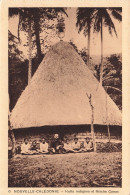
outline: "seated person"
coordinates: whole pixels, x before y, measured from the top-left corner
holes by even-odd
[[[25,137],[24,142],[21,146],[21,154],[29,154],[30,152],[30,144],[28,143],[28,139],[26,138]]]
[[[78,138],[74,138],[74,142],[72,144],[72,151],[75,152],[80,152],[80,141],[79,143]]]
[[[48,144],[43,137],[41,144],[40,142],[40,153],[48,153]]]
[[[17,146],[16,147],[16,154],[20,154],[21,152],[21,146],[19,145]]]
[[[34,140],[31,145],[30,152],[30,154],[38,154],[39,152],[37,145],[37,140]]]
[[[85,140],[84,144],[84,148],[81,150],[85,152],[93,151],[94,147],[93,149],[93,144],[90,138],[88,137],[86,137]]]
[[[63,146],[64,152],[67,152],[65,153],[70,152],[72,151],[72,149],[71,144],[70,144],[68,139],[67,138],[66,143],[65,142]]]
[[[49,150],[50,153],[62,153],[63,151],[63,145],[60,139],[59,140],[59,135],[57,134],[54,135],[54,139],[51,143],[51,146]]]

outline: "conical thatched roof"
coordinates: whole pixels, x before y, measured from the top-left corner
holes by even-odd
[[[12,112],[11,118],[11,122],[14,128],[37,127],[47,125],[63,125],[86,124],[91,124],[91,110],[88,98],[86,94],[92,95],[92,103],[94,107],[94,124],[100,124],[121,125],[121,113],[116,105],[112,100],[106,93],[104,89],[100,85],[89,69],[88,69],[83,61],[73,48],[73,47],[66,42],[62,41],[54,45],[45,56],[38,69],[34,75],[30,83],[23,92],[18,101],[15,107]]]

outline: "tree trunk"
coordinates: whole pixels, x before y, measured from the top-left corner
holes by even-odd
[[[94,106],[92,104],[91,97],[91,93],[89,97],[88,93],[87,96],[88,97],[91,109],[91,133],[93,141],[94,152],[95,151],[96,153],[96,143],[95,139],[94,126]]]
[[[90,59],[90,24],[88,27],[88,51],[87,62],[88,68],[90,64],[89,65]]]
[[[32,55],[31,40],[31,20],[28,21],[29,25],[29,29],[28,33],[29,41],[29,60],[28,73],[28,85],[31,79],[32,73],[32,61],[31,56],[32,58],[31,54]]]
[[[103,26],[102,21],[103,23],[102,18],[101,16],[101,60],[100,73],[100,83],[102,86],[103,72]]]
[[[9,104],[8,113],[8,128],[9,132],[8,130],[9,134],[12,144],[12,148],[11,153],[12,151],[12,158],[15,154],[15,138],[14,134],[11,123],[10,122],[10,114],[11,116],[10,109],[10,97],[8,93],[8,100]]]
[[[12,157],[16,156],[15,155],[15,138],[13,130],[9,130],[9,136],[11,140],[12,144]]]
[[[11,152],[12,154],[12,158],[15,154],[15,138],[14,134],[10,121],[10,110],[9,108],[8,120],[8,131],[9,129],[8,133],[9,131],[9,136],[11,140],[12,144],[12,148]],[[9,106],[10,108],[10,98],[9,100]]]
[[[41,50],[40,37],[40,23],[39,25],[40,20],[39,17],[39,13],[34,13],[34,25],[36,38],[37,52],[38,59],[42,58],[41,57]]]
[[[18,35],[18,39],[20,43],[20,29],[19,31],[20,27],[20,14],[19,12],[19,16],[18,29],[17,31]]]

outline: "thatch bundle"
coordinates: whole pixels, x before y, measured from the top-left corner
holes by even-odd
[[[101,87],[99,83],[85,64],[81,58],[73,48],[73,47],[66,42],[61,41],[53,46],[46,55],[40,65],[38,69],[32,78],[31,82],[26,88],[21,95],[15,107],[12,112],[11,117],[11,122],[14,128],[36,127],[48,125],[62,125],[85,124],[91,124],[91,109],[88,97],[87,97],[86,93],[92,96],[92,103],[94,107],[94,124],[100,124],[121,125],[121,113],[116,105],[106,93],[102,86]]]

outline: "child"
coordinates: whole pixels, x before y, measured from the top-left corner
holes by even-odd
[[[74,142],[72,144],[72,151],[75,152],[80,152],[80,141],[79,143],[78,138],[74,138]]]
[[[29,154],[30,152],[30,144],[28,143],[28,139],[26,138],[25,137],[24,142],[21,146],[21,154]]]
[[[93,151],[93,143],[91,142],[89,137],[86,137],[85,139],[83,151],[86,152]]]
[[[64,143],[63,149],[64,149],[66,153],[73,151],[72,150],[71,144],[70,144],[68,139],[67,138],[66,143]]]
[[[41,144],[40,142],[40,153],[48,153],[48,144],[43,137]]]
[[[32,142],[30,154],[38,154],[39,150],[38,152],[37,141],[38,140],[35,140]]]

